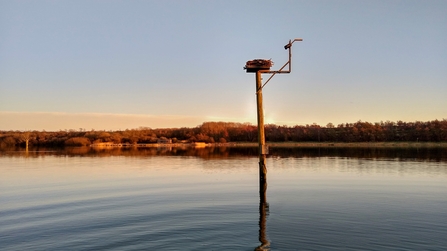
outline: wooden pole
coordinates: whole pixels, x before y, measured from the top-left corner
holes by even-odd
[[[254,250],[269,250],[270,243],[267,238],[266,229],[266,220],[268,212],[268,205],[266,197],[267,183],[267,176],[266,159],[267,149],[265,143],[265,135],[264,120],[263,107],[262,84],[261,71],[256,71],[256,82],[257,110],[258,135],[259,149],[259,186],[260,200],[259,211],[260,215],[259,222],[259,240],[262,244]]]
[[[259,164],[260,186],[260,191],[266,189],[266,177],[267,173],[266,164],[266,159],[267,149],[265,143],[264,119],[263,108],[262,85],[261,71],[256,71],[256,90],[257,90],[256,94],[257,98],[257,115],[258,131],[259,153]],[[264,193],[266,191],[261,191]]]

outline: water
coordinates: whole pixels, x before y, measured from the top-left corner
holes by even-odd
[[[268,185],[265,204],[260,200],[256,149],[192,149],[122,149],[106,150],[78,149],[51,151],[32,151],[28,153],[13,151],[0,151],[0,250],[254,250],[261,247],[272,250],[447,250],[447,166],[446,149],[356,149],[271,149],[271,154],[267,161]]]

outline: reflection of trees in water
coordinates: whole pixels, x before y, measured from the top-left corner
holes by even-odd
[[[133,156],[137,157],[139,156],[143,157],[152,156],[193,156],[205,159],[215,159],[233,157],[246,157],[257,156],[258,149],[255,147],[213,147],[197,148],[187,147],[183,148],[165,147],[113,147],[105,148],[83,147],[48,148],[42,147],[30,148],[30,157],[36,157],[49,155],[56,156],[85,156],[98,157],[121,156]],[[19,156],[23,153],[23,149],[16,147],[11,147],[9,148],[4,148],[0,149],[0,155]]]
[[[405,148],[379,148],[347,147],[341,147],[339,148],[333,147],[331,148],[271,148],[270,153],[270,157],[295,157],[299,158],[306,157],[350,157],[355,158],[378,159],[409,160],[439,161],[447,161],[447,148],[428,147],[426,148],[415,148],[411,147]]]
[[[81,147],[51,148],[38,147],[29,149],[29,156],[33,157],[49,155],[106,157],[113,156],[193,156],[205,159],[215,159],[233,157],[254,157],[258,156],[258,147],[216,147],[194,148],[189,147],[181,148],[164,147],[159,148],[151,147],[117,147],[103,148]],[[447,148],[430,147],[420,148],[409,147],[407,148],[385,148],[347,147],[308,148],[300,147],[293,147],[289,148],[283,147],[271,147],[269,157],[279,157],[283,158],[292,157],[298,158],[309,157],[346,157],[372,159],[410,160],[429,161],[447,161]],[[12,147],[0,149],[0,155],[19,156],[23,153],[23,148]]]

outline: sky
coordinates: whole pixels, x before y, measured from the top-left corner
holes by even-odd
[[[163,1],[73,1],[18,1],[0,0],[0,130],[122,130],[143,127],[159,128],[194,127],[207,121],[244,122],[256,124],[256,95],[255,74],[243,71],[246,61],[254,59],[270,59],[275,63],[271,70],[278,70],[289,58],[284,46],[290,39],[303,38],[303,42],[295,42],[292,47],[292,73],[276,75],[263,89],[265,122],[280,125],[332,124],[353,123],[360,120],[373,123],[383,121],[426,121],[447,119],[447,1],[391,0],[358,1],[348,0],[239,1],[234,0],[198,1],[167,0]]]

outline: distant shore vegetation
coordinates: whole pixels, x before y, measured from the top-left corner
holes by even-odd
[[[203,142],[208,143],[251,142],[258,142],[257,126],[249,123],[219,122],[205,122],[199,126],[191,128],[161,128],[155,129],[144,127],[116,131],[86,130],[81,128],[77,130],[43,131],[0,131],[0,147],[23,146],[39,146],[52,147],[75,146],[87,146],[100,143],[121,144],[149,144],[170,143],[175,144]],[[266,142],[338,142],[342,143],[371,142],[447,142],[447,119],[442,120],[407,122],[400,121],[394,122],[389,121],[374,123],[360,121],[353,123],[340,124],[336,126],[329,122],[325,127],[315,124],[307,125],[283,126],[272,124],[265,125]]]

